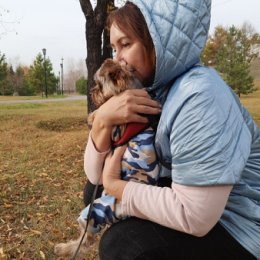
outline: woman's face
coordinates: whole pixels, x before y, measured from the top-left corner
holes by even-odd
[[[153,54],[148,54],[146,49],[144,45],[136,38],[131,37],[127,35],[119,29],[117,25],[113,23],[110,29],[110,39],[111,45],[114,51],[114,59],[122,64],[128,65],[133,71],[136,77],[141,81],[144,86],[147,86],[152,83],[153,76],[154,72],[154,68],[152,58]]]

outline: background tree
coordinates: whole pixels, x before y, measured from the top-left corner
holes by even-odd
[[[254,80],[250,73],[250,64],[252,60],[255,56],[251,51],[251,45],[249,40],[243,30],[237,28],[233,26],[228,29],[226,39],[222,43],[216,55],[216,69],[222,74],[224,79],[227,83],[238,95],[251,93],[255,90],[254,85]]]
[[[206,46],[201,56],[201,59],[204,65],[205,64],[207,66],[216,66],[216,56],[219,49],[223,41],[224,42],[226,40],[227,34],[227,30],[222,26],[217,26],[212,36],[210,35],[207,41]]]
[[[82,77],[87,77],[87,73],[85,61],[83,60],[84,59],[75,61],[74,59],[68,59],[66,63],[67,72],[66,73],[64,77],[64,91],[70,93],[76,92],[76,82]],[[81,93],[86,95],[86,91],[83,93]],[[86,90],[86,85],[84,89]]]
[[[250,74],[250,69],[252,61],[258,57],[259,53],[260,36],[249,23],[244,23],[241,28],[237,28],[234,26],[227,28],[220,26],[216,27],[213,35],[209,37],[205,48],[201,57],[202,62],[206,65],[215,67],[222,75],[225,80],[235,91],[238,95],[250,93],[255,90],[253,82],[253,79]]]
[[[14,89],[14,95],[19,95],[24,96],[28,95],[27,92],[27,83],[25,79],[25,76],[28,72],[28,67],[20,65],[16,68],[15,74]]]
[[[14,91],[14,87],[15,75],[15,70],[14,72],[13,68],[11,64],[10,67],[9,65],[7,71],[7,75],[4,85],[5,83],[5,91],[4,95],[13,95]]]
[[[6,89],[6,83],[8,72],[8,65],[6,61],[5,55],[0,53],[0,95],[5,95]]]
[[[76,82],[76,91],[80,94],[84,94],[82,95],[86,94],[87,80],[84,76],[80,77]]]
[[[86,20],[85,27],[85,33],[87,45],[87,55],[86,62],[88,73],[87,89],[88,109],[89,112],[94,110],[95,108],[90,96],[90,91],[94,84],[94,75],[97,70],[105,59],[112,56],[112,51],[109,44],[108,32],[105,26],[105,22],[110,11],[114,9],[114,0],[97,0],[95,7],[92,5],[90,0],[79,0],[83,12]],[[103,38],[103,44],[101,43]]]
[[[246,22],[242,24],[241,30],[242,32],[245,36],[250,46],[251,61],[255,59],[260,57],[260,34],[256,32],[255,28],[250,23]]]
[[[27,90],[29,95],[33,95],[42,93],[43,94],[45,86],[45,76],[44,59],[41,53],[39,53],[33,63],[30,67],[27,75],[26,76],[27,86]],[[54,75],[52,64],[49,58],[48,59],[47,57],[46,62],[47,85],[49,95],[50,94],[53,94],[56,90],[59,79]]]

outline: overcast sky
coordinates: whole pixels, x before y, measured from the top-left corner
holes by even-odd
[[[75,60],[75,64],[80,60],[84,60],[86,56],[85,27],[85,19],[80,7],[79,0],[0,0],[0,31],[0,52],[5,54],[8,62],[16,66],[17,64],[30,65],[33,61],[38,53],[42,51],[43,47],[47,49],[47,55],[50,59],[53,65],[56,75],[60,69],[61,58],[64,57],[64,69],[68,68],[68,64]],[[246,21],[250,22],[260,34],[260,0],[212,0],[212,16],[210,33],[214,31],[215,26],[220,25],[229,26],[233,24],[239,26]]]

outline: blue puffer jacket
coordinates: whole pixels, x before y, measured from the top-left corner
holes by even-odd
[[[156,49],[156,70],[154,84],[149,88],[164,105],[156,136],[156,148],[159,156],[164,163],[172,165],[170,170],[162,166],[161,176],[171,176],[173,182],[180,184],[201,186],[210,185],[233,185],[233,189],[230,195],[223,215],[219,221],[236,240],[240,242],[245,248],[258,258],[260,258],[260,130],[249,114],[241,104],[236,96],[214,70],[203,66],[199,65],[201,52],[206,42],[210,20],[210,14],[211,0],[132,0],[140,9],[145,18]]]

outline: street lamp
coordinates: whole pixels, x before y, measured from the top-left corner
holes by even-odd
[[[58,75],[59,75],[58,78],[59,76],[59,81],[57,90],[57,94],[60,95],[61,93],[61,75],[60,77],[61,74],[59,70]]]
[[[61,93],[63,96],[63,59],[64,61],[63,57],[61,60],[62,62],[60,63],[61,71]]]
[[[46,63],[46,50],[44,47],[42,50],[44,58],[44,66],[45,80],[45,93],[46,99],[48,97],[47,84],[47,78]]]

